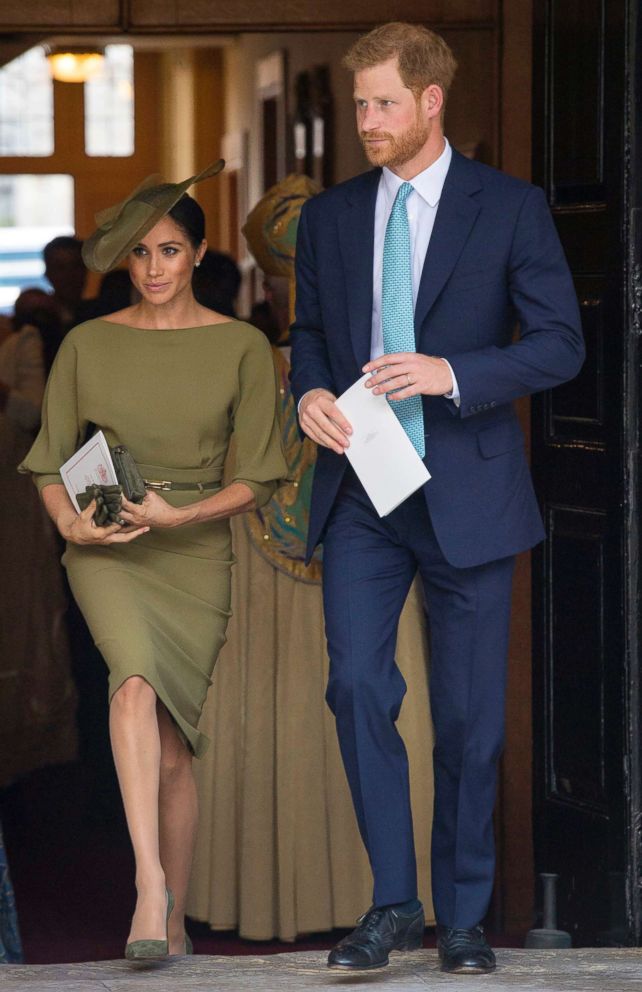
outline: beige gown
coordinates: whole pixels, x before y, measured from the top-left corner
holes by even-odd
[[[201,802],[201,818],[188,902],[188,914],[216,929],[238,929],[243,938],[293,940],[300,934],[350,926],[370,906],[373,879],[358,831],[339,751],[333,717],[324,701],[328,670],[320,584],[308,582],[301,562],[295,560],[295,538],[289,518],[296,493],[279,489],[280,512],[247,515],[232,522],[233,542],[238,564],[232,575],[232,617],[202,718],[202,726],[214,744],[195,769]],[[409,754],[419,889],[428,924],[434,920],[430,890],[429,836],[432,817],[432,731],[428,702],[426,633],[419,586],[412,587],[400,624],[397,659],[408,687],[399,723]],[[290,469],[295,466],[293,486],[309,489],[304,459],[296,447],[293,409],[283,358],[276,354],[281,397],[280,420]],[[282,554],[269,556],[260,543],[261,523],[272,538],[279,535]]]

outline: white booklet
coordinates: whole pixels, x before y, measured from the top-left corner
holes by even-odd
[[[99,430],[61,466],[60,473],[67,492],[76,510],[81,512],[76,498],[76,494],[84,491],[88,485],[114,485],[118,483],[108,444],[102,431]]]
[[[337,406],[349,421],[353,429],[346,455],[380,517],[386,516],[426,482],[431,476],[387,400],[385,394],[376,395],[370,390],[365,388],[365,383],[371,376],[367,373],[342,394],[336,401]]]

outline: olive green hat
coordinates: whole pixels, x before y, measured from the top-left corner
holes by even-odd
[[[176,204],[191,186],[220,172],[226,163],[220,158],[201,172],[180,183],[167,183],[158,175],[149,176],[123,201],[96,214],[95,219],[98,229],[83,243],[82,256],[85,264],[90,270],[101,273],[107,272],[116,267],[128,253]]]

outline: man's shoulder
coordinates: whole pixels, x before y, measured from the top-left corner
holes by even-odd
[[[327,188],[304,204],[304,208],[308,214],[322,216],[329,210],[339,209],[352,202],[354,198],[368,192],[376,187],[381,173],[381,169],[373,169]]]
[[[495,167],[475,160],[471,160],[458,153],[453,158],[453,164],[457,176],[464,177],[480,186],[483,191],[491,196],[498,196],[511,199],[518,203],[522,202],[529,194],[543,194],[542,190],[526,180],[509,174]]]

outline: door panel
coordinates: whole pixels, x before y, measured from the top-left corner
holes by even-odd
[[[534,179],[545,188],[574,277],[587,347],[587,361],[576,380],[533,400],[533,466],[547,529],[547,542],[534,556],[534,820],[536,870],[559,873],[559,926],[571,932],[577,944],[639,943],[638,826],[640,822],[637,782],[639,735],[637,700],[639,618],[635,585],[638,558],[637,479],[639,368],[634,302],[628,271],[635,262],[627,210],[636,203],[639,142],[631,115],[638,81],[630,70],[640,61],[636,3],[625,0],[551,0],[537,6],[534,55]]]

